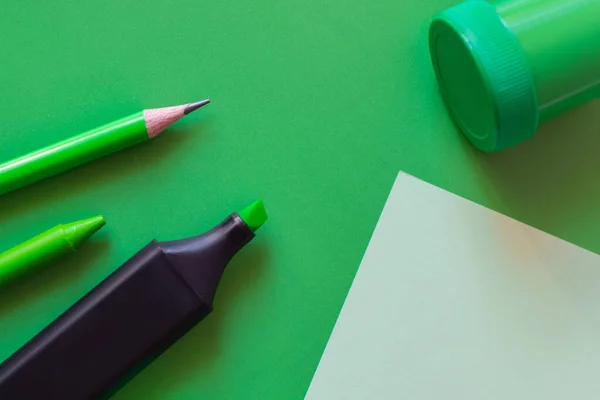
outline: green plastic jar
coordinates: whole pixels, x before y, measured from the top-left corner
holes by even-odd
[[[474,145],[485,152],[498,151],[519,143],[533,136],[541,123],[566,111],[600,96],[600,0],[499,0],[492,3],[484,0],[469,0],[435,15],[430,28],[430,52],[442,95],[456,123]]]

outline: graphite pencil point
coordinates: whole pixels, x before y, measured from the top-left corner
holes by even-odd
[[[184,115],[187,115],[196,110],[204,106],[205,105],[210,103],[210,99],[206,99],[201,101],[193,103],[188,104],[183,111]]]
[[[209,103],[209,98],[198,102],[175,106],[155,109],[150,109],[144,110],[144,116],[149,139],[151,139],[157,136],[168,127],[183,117],[200,108]]]

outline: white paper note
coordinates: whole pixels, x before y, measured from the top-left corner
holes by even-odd
[[[306,400],[368,399],[421,400],[509,400],[600,399],[600,260],[599,256],[412,177],[402,173],[397,178],[307,394]]]

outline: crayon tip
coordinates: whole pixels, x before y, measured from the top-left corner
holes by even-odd
[[[239,213],[239,215],[242,219],[248,226],[254,232],[264,224],[267,220],[267,215],[262,200],[257,200],[249,206]]]
[[[183,110],[184,115],[187,115],[196,110],[204,106],[205,105],[210,103],[210,99],[206,99],[198,102],[192,103],[191,103],[185,106],[184,111]]]
[[[74,250],[76,250],[95,233],[105,225],[106,221],[103,216],[98,216],[67,224],[61,225],[66,239]]]

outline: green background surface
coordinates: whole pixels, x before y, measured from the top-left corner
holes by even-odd
[[[6,249],[52,226],[103,213],[109,224],[78,254],[0,292],[0,360],[8,356],[151,239],[175,239],[199,233],[259,197],[264,199],[271,218],[251,245],[236,258],[222,282],[214,313],[120,391],[115,399],[300,399],[305,393],[398,170],[402,170],[596,252],[600,252],[600,104],[591,103],[547,125],[528,143],[496,155],[481,155],[460,136],[444,109],[431,68],[427,47],[427,25],[433,13],[458,2],[451,0],[370,1],[263,1],[212,2],[200,0],[149,1],[111,0],[79,2],[68,0],[48,2],[6,0],[0,10],[0,157],[5,160],[145,108],[173,105],[210,97],[214,103],[179,124],[160,138],[0,198],[0,245]]]

